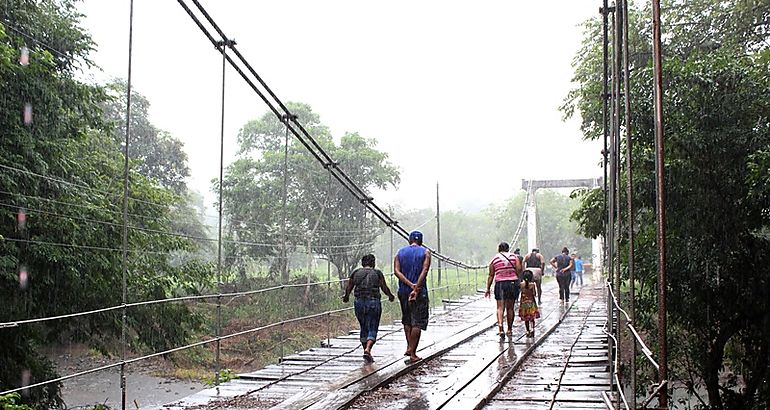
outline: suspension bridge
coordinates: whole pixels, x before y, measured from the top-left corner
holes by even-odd
[[[0,323],[0,333],[28,326],[37,326],[65,320],[84,320],[104,314],[117,315],[121,330],[121,356],[110,363],[45,380],[33,380],[22,374],[20,385],[0,394],[27,393],[89,375],[112,370],[120,371],[120,408],[141,407],[142,399],[127,388],[128,368],[137,363],[203,347],[213,352],[213,386],[186,397],[153,407],[160,409],[249,408],[322,409],[407,408],[411,409],[472,408],[544,409],[563,408],[646,408],[655,401],[660,409],[668,407],[665,338],[655,354],[636,329],[632,302],[629,314],[620,303],[620,265],[617,242],[621,240],[620,167],[623,107],[627,115],[630,99],[622,94],[628,87],[627,44],[624,32],[626,1],[601,8],[605,26],[605,122],[604,179],[557,181],[528,180],[521,183],[526,196],[511,243],[519,243],[527,223],[528,248],[537,247],[535,193],[539,188],[584,186],[603,189],[608,202],[606,234],[594,242],[594,266],[599,268],[590,284],[575,290],[572,304],[558,304],[554,281],[547,282],[535,338],[528,338],[519,322],[513,335],[501,341],[496,335],[494,310],[480,291],[486,281],[487,267],[468,264],[428,247],[443,268],[444,282],[434,279],[434,267],[429,274],[431,325],[420,346],[423,359],[415,364],[403,361],[403,329],[396,322],[382,322],[373,364],[362,363],[359,337],[339,331],[334,325],[353,308],[340,305],[321,311],[298,315],[288,313],[277,320],[227,333],[222,325],[222,316],[231,302],[270,294],[287,301],[303,290],[339,287],[346,279],[311,280],[281,283],[256,289],[227,291],[223,287],[224,245],[261,246],[265,244],[227,239],[222,233],[227,222],[223,215],[224,131],[226,68],[231,68],[283,126],[286,134],[299,142],[333,182],[359,203],[362,211],[390,232],[391,256],[395,236],[406,240],[410,231],[376,201],[330,153],[303,122],[276,94],[199,0],[177,0],[181,10],[213,47],[222,63],[217,232],[216,239],[186,234],[175,235],[216,244],[216,292],[130,301],[129,266],[137,251],[129,248],[129,230],[150,234],[172,234],[152,228],[152,224],[130,225],[129,219],[147,217],[131,213],[129,203],[145,201],[131,196],[129,189],[131,149],[131,35],[127,84],[123,192],[117,202],[113,191],[101,191],[84,183],[67,180],[7,164],[0,165],[7,172],[112,198],[112,203],[122,202],[119,213],[123,223],[114,223],[27,207],[17,213],[16,226],[23,226],[30,217],[44,215],[101,224],[120,232],[121,246],[101,246],[40,241],[25,236],[2,238],[26,246],[44,246],[71,250],[104,251],[120,254],[123,268],[121,300],[109,306],[40,317],[20,317]],[[217,313],[212,336],[200,340],[147,353],[129,354],[129,319],[135,309],[205,302]],[[221,346],[230,340],[262,336],[268,331],[280,333],[278,362],[228,380],[221,379]],[[632,367],[630,384],[622,375],[620,342],[625,338],[633,348],[633,357],[643,357],[658,372],[658,383],[637,403],[636,373]],[[326,329],[326,339],[317,341],[317,346],[301,351],[283,351],[290,328],[301,323]],[[288,259],[286,244],[286,184],[285,179],[281,201],[284,207],[281,258]],[[612,16],[613,56],[608,55],[608,16]],[[662,288],[660,329],[665,333],[665,294]],[[27,195],[27,199],[57,204],[56,199]],[[633,245],[633,225],[628,221],[628,238]],[[387,275],[392,286],[396,283],[391,268]],[[612,76],[607,72],[610,56],[613,60]],[[129,33],[133,33],[133,1],[132,8]],[[9,202],[0,204],[13,209],[20,207]],[[633,196],[633,187],[628,185],[627,197]],[[2,191],[10,198],[19,192]],[[633,251],[629,262],[633,273]],[[343,246],[368,246],[364,243]]]

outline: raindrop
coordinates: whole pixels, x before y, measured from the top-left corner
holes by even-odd
[[[26,267],[22,266],[20,269],[19,274],[19,285],[21,290],[26,290],[28,286],[29,282],[29,276]]]
[[[29,63],[29,49],[25,46],[23,46],[20,51],[20,57],[19,61],[22,66],[27,66]]]
[[[32,122],[32,107],[31,103],[26,103],[24,107],[24,113],[23,111],[24,120],[24,124],[29,126]]]
[[[21,378],[21,387],[25,387],[29,385],[30,385],[31,379],[31,373],[29,369],[25,369],[22,371]],[[22,393],[25,397],[30,395],[29,394],[29,389],[25,389],[21,391],[23,392]]]
[[[24,208],[20,208],[18,213],[17,216],[17,227],[19,231],[24,231],[26,228],[26,224],[27,218],[26,211]]]

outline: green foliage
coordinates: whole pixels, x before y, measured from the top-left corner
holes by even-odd
[[[9,1],[0,10],[0,95],[0,131],[0,238],[0,296],[5,308],[0,310],[0,322],[49,316],[113,306],[122,299],[122,179],[124,158],[102,113],[108,97],[104,89],[77,81],[77,68],[90,65],[86,55],[94,46],[87,34],[80,29],[73,0],[53,1]],[[179,208],[189,208],[186,197],[137,172],[143,161],[133,161],[129,178],[127,292],[131,301],[161,298],[196,291],[210,276],[210,265],[190,257],[200,251],[199,243],[179,235],[169,235],[175,228]],[[54,366],[37,351],[41,344],[61,342],[83,342],[109,353],[120,330],[119,313],[102,313],[89,316],[2,329],[0,333],[0,391],[19,386],[22,374],[28,371],[33,383],[55,378]],[[181,345],[201,322],[183,303],[128,309],[129,337],[136,349],[163,349]],[[32,389],[22,400],[40,408],[59,407],[58,383]],[[21,112],[27,102],[33,107],[32,123],[25,125]],[[29,48],[29,65],[18,64],[21,47]],[[24,225],[17,223],[17,214],[23,210],[27,218]]]
[[[356,199],[337,182],[297,139],[289,135],[286,156],[286,174],[284,174],[284,152],[285,126],[271,113],[266,113],[262,118],[248,122],[239,132],[239,158],[227,167],[223,188],[224,213],[227,219],[227,235],[231,240],[225,250],[229,266],[245,280],[247,267],[250,261],[266,261],[271,264],[270,276],[289,271],[283,269],[282,244],[285,235],[290,250],[301,244],[330,260],[338,269],[339,275],[346,275],[364,253],[371,250],[373,240],[379,233],[379,226]],[[387,160],[387,154],[378,151],[374,140],[365,138],[356,133],[345,133],[337,145],[318,116],[305,104],[289,103],[289,107],[308,131],[357,185],[366,191],[375,187],[381,188],[398,183],[398,172]],[[284,176],[286,177],[286,207],[283,208]],[[282,230],[285,211],[286,231]],[[287,282],[289,274],[282,276],[282,281]]]
[[[693,395],[703,385],[709,393],[704,400],[714,408],[766,408],[770,402],[770,392],[767,386],[770,373],[770,283],[764,266],[770,253],[770,242],[767,235],[770,204],[767,188],[770,145],[770,75],[766,37],[770,30],[768,2],[699,0],[668,2],[665,9],[678,10],[664,17],[664,108],[668,273],[670,348],[673,379],[684,380]],[[653,122],[647,10],[632,12],[630,35],[632,62],[631,82],[635,209],[637,273],[640,287],[637,318],[650,335],[656,335],[656,265],[645,261],[656,261]],[[564,111],[569,115],[576,109],[581,113],[585,138],[598,138],[601,134],[601,101],[600,97],[601,75],[598,24],[588,23],[585,43],[577,58],[575,81],[579,86],[569,94]],[[583,204],[575,214],[584,233],[594,235],[601,229],[603,199],[598,191],[585,194]]]
[[[214,375],[204,378],[203,383],[209,386],[213,386],[227,382],[234,379],[237,379],[238,377],[237,373],[230,369],[222,369],[216,374],[216,378]]]
[[[27,405],[21,404],[21,398],[20,394],[16,393],[12,393],[5,395],[0,395],[0,410],[33,410],[33,408]]]
[[[189,175],[189,169],[187,165],[187,155],[183,149],[183,143],[166,132],[158,129],[149,121],[149,110],[150,104],[146,97],[132,90],[130,126],[131,130],[130,153],[131,158],[137,160],[136,169],[138,173],[181,195],[186,189],[185,180]],[[126,103],[127,85],[125,81],[115,80],[105,87],[110,97],[103,105],[105,121],[113,127],[112,135],[115,142],[124,151],[126,128]]]

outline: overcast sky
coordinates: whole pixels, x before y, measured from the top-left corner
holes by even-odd
[[[402,172],[399,190],[375,193],[375,201],[381,205],[398,204],[406,208],[434,207],[436,181],[441,185],[442,209],[475,209],[504,200],[518,192],[522,178],[554,179],[599,177],[600,143],[582,141],[577,119],[564,122],[558,109],[571,86],[571,63],[583,37],[580,23],[598,13],[599,1],[565,0],[558,2],[490,1],[299,1],[200,0],[228,36],[238,41],[238,48],[282,100],[308,102],[338,139],[347,130],[378,140],[378,146]],[[135,0],[132,85],[151,102],[151,121],[184,142],[191,170],[190,187],[208,193],[211,179],[218,176],[221,75],[221,57],[175,0]],[[127,76],[128,0],[87,0],[79,7],[86,16],[83,23],[99,46],[91,56],[102,70],[88,75],[95,81]],[[264,115],[266,107],[233,70],[228,70],[225,131],[226,162],[234,157],[237,131],[247,121]]]

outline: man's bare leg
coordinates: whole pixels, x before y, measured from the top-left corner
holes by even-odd
[[[411,356],[413,351],[411,347],[412,347],[410,339],[410,337],[412,326],[408,325],[404,325],[404,328],[405,336],[407,344],[407,348],[404,354],[404,356]]]
[[[410,361],[414,362],[422,359],[416,355],[417,349],[421,335],[421,329],[416,326],[411,326],[411,329],[409,335],[408,348],[410,348]]]

